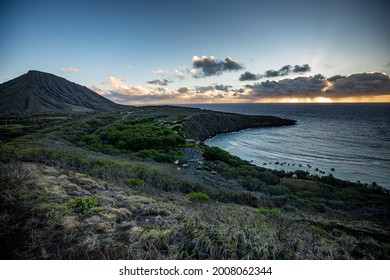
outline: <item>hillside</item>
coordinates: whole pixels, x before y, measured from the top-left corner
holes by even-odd
[[[103,97],[89,89],[52,74],[36,71],[31,71],[21,76],[6,82],[0,85],[0,116],[6,117],[13,116],[23,116],[55,114],[89,112],[105,112],[123,109],[126,107],[115,103]]]
[[[200,140],[225,130],[238,129],[243,116],[172,106],[130,108],[126,111],[101,114],[69,115],[14,119],[1,133],[9,138],[0,144],[0,248],[0,258],[5,259],[390,259],[390,196],[379,187],[348,182],[329,176],[315,176],[303,171],[292,173],[278,172],[255,166],[217,148],[205,146]],[[274,125],[295,123],[288,120],[275,119]],[[261,124],[272,125],[267,116]],[[249,126],[251,117],[242,122]],[[263,119],[256,117],[257,125]]]

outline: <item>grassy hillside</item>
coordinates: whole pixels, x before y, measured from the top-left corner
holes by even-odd
[[[141,107],[127,112],[98,115],[68,115],[54,118],[14,119],[1,127],[0,164],[0,236],[1,258],[10,259],[390,259],[390,196],[377,187],[351,183],[331,177],[316,177],[302,171],[295,174],[272,171],[253,165],[217,148],[208,147],[199,141],[208,133],[217,133],[216,125],[238,124],[240,117],[226,114],[209,115],[217,120],[208,126],[201,122],[209,112],[200,110],[168,107]]]

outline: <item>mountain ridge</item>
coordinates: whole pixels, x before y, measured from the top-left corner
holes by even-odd
[[[84,86],[74,83],[56,75],[35,70],[31,70],[26,73],[14,79],[8,81],[0,85],[0,116],[20,116],[71,113],[104,112],[122,110],[129,106],[117,104],[109,100]]]

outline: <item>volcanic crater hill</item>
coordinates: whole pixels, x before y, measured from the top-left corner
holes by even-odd
[[[32,70],[25,74],[0,85],[0,116],[19,116],[44,115],[70,113],[99,112],[104,112],[128,109],[131,106],[119,105],[101,96],[88,88],[69,81],[63,78],[48,73]]]

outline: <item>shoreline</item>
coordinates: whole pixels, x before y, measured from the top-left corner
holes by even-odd
[[[294,174],[299,171],[306,172],[311,175],[309,176],[314,179],[319,178],[330,176],[334,177],[335,179],[340,180],[345,182],[363,186],[369,189],[379,189],[386,194],[390,194],[390,186],[387,187],[374,182],[370,183],[366,182],[362,182],[359,180],[355,182],[349,179],[343,179],[338,177],[331,173],[323,173],[322,175],[311,172],[311,168],[307,170],[295,168],[291,164],[290,167],[295,170],[284,170],[284,168],[272,168],[267,165],[256,164],[253,160],[247,159],[242,157],[238,155],[232,154],[233,155],[238,157],[242,160],[246,161],[256,166],[272,171],[283,172],[287,175],[290,174],[290,175]],[[252,128],[248,128],[236,131],[226,132],[214,135],[204,140],[204,144],[210,147],[216,147],[221,149],[229,153],[231,152],[222,148],[218,146],[212,146],[205,142],[218,136],[222,135],[227,135],[231,133],[237,133],[254,129],[261,128],[263,127],[254,127]],[[284,166],[284,162],[278,162],[272,163],[279,166],[277,167]],[[320,170],[315,171],[320,173]]]

